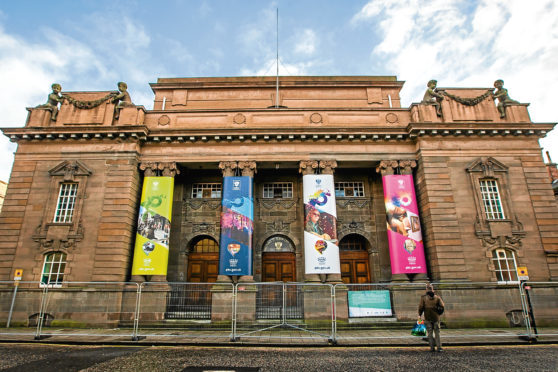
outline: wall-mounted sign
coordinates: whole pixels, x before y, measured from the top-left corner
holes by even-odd
[[[16,269],[14,275],[14,281],[21,281],[22,277],[23,271],[22,269]]]
[[[518,279],[521,281],[528,281],[529,279],[527,267],[517,267]]]
[[[390,296],[390,292],[387,290],[372,290],[368,291],[348,291],[349,313],[349,317],[359,317],[382,316],[392,316],[392,312]]]

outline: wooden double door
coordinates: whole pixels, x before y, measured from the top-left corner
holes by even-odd
[[[366,251],[341,251],[340,256],[341,274],[343,282],[347,284],[352,283],[358,284],[361,283],[370,283],[371,278],[370,273],[370,268],[368,254]]]
[[[299,286],[295,284],[291,285],[271,284],[261,286],[257,294],[257,298],[256,315],[257,319],[280,319],[283,317],[290,319],[303,319],[303,294]],[[296,257],[294,253],[288,252],[270,252],[268,253],[263,253],[262,262],[262,282],[296,282]]]
[[[187,279],[188,282],[203,283],[212,283],[217,280],[219,263],[219,253],[190,253],[189,257]]]
[[[262,282],[274,282],[279,281],[288,282],[292,282],[296,281],[296,269],[295,254],[288,252],[268,252],[263,254],[263,258]]]

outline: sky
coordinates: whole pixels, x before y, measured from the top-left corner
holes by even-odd
[[[64,91],[97,91],[116,90],[116,82],[125,80],[134,103],[152,109],[154,97],[149,85],[160,77],[196,77],[276,75],[276,9],[279,9],[279,75],[391,75],[405,82],[401,95],[402,106],[421,101],[427,80],[438,79],[438,87],[492,87],[494,80],[503,79],[512,99],[528,104],[532,121],[542,123],[558,123],[558,94],[554,87],[558,87],[558,2],[551,0],[428,0],[350,0],[345,1],[325,0],[157,0],[83,1],[79,0],[27,1],[0,1],[0,81],[4,87],[0,92],[0,127],[23,127],[27,116],[26,108],[45,103],[52,83],[60,83]],[[16,145],[0,135],[0,180],[8,181]],[[540,141],[543,151],[550,151],[553,162],[558,162],[558,127]]]

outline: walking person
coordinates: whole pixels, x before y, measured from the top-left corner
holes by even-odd
[[[426,294],[421,297],[418,310],[419,318],[420,318],[424,312],[424,318],[427,329],[427,335],[430,347],[430,351],[434,352],[436,349],[439,353],[443,350],[441,346],[440,335],[440,315],[443,311],[445,305],[441,297],[435,294],[431,284],[427,284],[426,289]]]

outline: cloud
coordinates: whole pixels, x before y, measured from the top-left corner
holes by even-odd
[[[309,29],[304,29],[301,34],[296,35],[296,39],[298,40],[295,45],[294,50],[295,54],[309,55],[313,55],[317,49],[318,39],[316,34],[313,30]]]
[[[315,64],[311,61],[302,62],[296,63],[290,63],[285,64],[280,59],[279,64],[279,75],[284,76],[299,76],[308,75]],[[276,60],[275,58],[271,58],[261,65],[263,66],[255,69],[245,68],[241,69],[240,74],[242,76],[275,76],[277,68]]]
[[[50,85],[55,82],[60,83],[65,91],[74,90],[109,90],[116,89],[116,82],[127,78],[134,102],[142,105],[151,104],[152,94],[147,83],[152,77],[143,64],[146,60],[141,56],[151,41],[146,32],[129,20],[124,19],[120,24],[121,28],[118,35],[117,29],[97,19],[93,24],[96,28],[89,24],[86,32],[75,37],[70,37],[54,29],[48,28],[41,29],[42,41],[34,43],[8,32],[0,24],[0,80],[7,89],[0,90],[0,110],[2,114],[2,127],[20,127],[24,125],[27,115],[25,108],[44,103],[50,91]],[[9,143],[6,137],[0,138],[0,179],[7,180],[9,176],[15,145]],[[140,83],[142,89],[134,96],[134,89]]]
[[[454,0],[431,0],[425,3],[414,0],[373,0],[366,4],[351,20],[354,27],[368,27],[380,37],[380,42],[371,47],[370,57],[372,61],[380,59],[402,80],[406,81],[401,97],[404,106],[421,99],[427,81],[432,78],[437,79],[440,87],[457,86],[491,87],[494,80],[503,78],[512,98],[524,102],[531,102],[530,113],[534,122],[556,122],[555,96],[549,93],[558,82],[558,71],[555,67],[558,56],[558,6],[552,1],[525,2],[520,0],[498,1],[479,1],[471,3]],[[542,144],[553,152],[552,157],[558,159],[558,143],[554,140],[542,140]],[[550,138],[558,137],[553,133]]]

